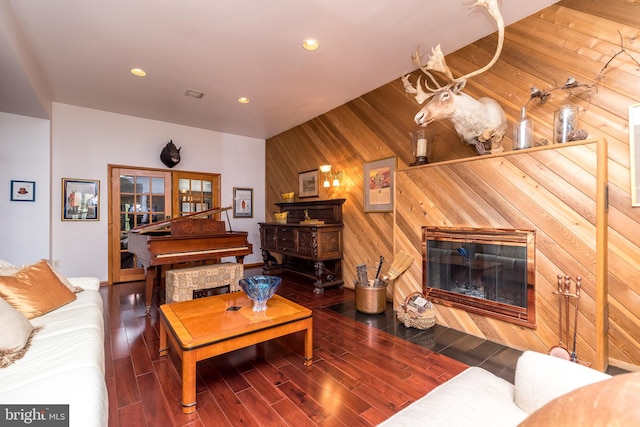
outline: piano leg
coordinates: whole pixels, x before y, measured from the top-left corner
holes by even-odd
[[[145,295],[146,311],[146,315],[150,315],[151,303],[152,305],[153,288],[155,280],[156,272],[156,267],[149,266],[151,267],[145,268]]]

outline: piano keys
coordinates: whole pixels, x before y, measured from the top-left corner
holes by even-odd
[[[225,223],[211,218],[201,218],[232,208],[228,207],[212,209],[194,214],[138,227],[128,232],[129,242],[128,251],[136,255],[139,262],[145,270],[145,292],[146,314],[150,312],[154,284],[160,282],[160,270],[161,266],[181,263],[211,260],[218,263],[221,257],[235,256],[238,263],[243,263],[243,257],[252,253],[252,244],[247,241],[248,232],[226,231]]]

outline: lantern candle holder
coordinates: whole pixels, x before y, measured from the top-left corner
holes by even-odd
[[[415,158],[414,162],[409,164],[412,166],[423,165],[428,163],[428,157],[430,153],[431,144],[424,130],[419,130],[410,133],[411,135],[412,153]]]

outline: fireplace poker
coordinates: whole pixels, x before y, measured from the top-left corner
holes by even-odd
[[[566,339],[565,344],[568,348],[570,336],[570,316],[569,312],[570,306],[569,298],[570,300],[570,295],[571,277],[565,274],[564,279],[564,287],[565,309],[566,333]]]
[[[562,299],[564,298],[563,275],[558,273],[557,278],[557,291],[555,292],[558,296],[558,307],[559,319],[558,323],[559,327],[559,344],[553,347],[549,350],[549,354],[555,357],[563,359],[568,360],[570,359],[570,355],[563,341],[562,318],[562,314],[563,308]]]
[[[576,291],[575,295],[576,299],[575,305],[574,326],[573,347],[573,351],[571,352],[571,356],[570,360],[573,362],[577,362],[578,360],[576,352],[577,333],[577,329],[578,311],[580,297],[581,289],[581,282],[582,278],[578,275],[576,278]]]
[[[382,266],[384,259],[384,257],[382,256],[380,256],[380,260],[376,274],[375,279],[376,281],[379,277],[379,276]]]

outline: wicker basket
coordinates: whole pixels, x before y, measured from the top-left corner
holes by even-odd
[[[428,300],[423,312],[421,313],[410,304],[418,297],[425,298],[425,296],[420,292],[414,292],[406,297],[405,301],[396,312],[398,320],[403,323],[407,327],[412,327],[423,330],[428,329],[434,326],[436,322],[436,314],[432,304]]]

